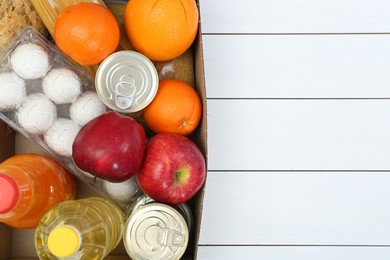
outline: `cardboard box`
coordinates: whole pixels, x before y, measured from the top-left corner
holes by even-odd
[[[0,224],[0,260],[10,259],[17,260],[38,259],[35,251],[34,242],[34,229],[24,230],[13,229],[3,224]],[[198,35],[194,43],[195,88],[201,97],[203,104],[203,116],[200,126],[191,136],[203,153],[207,162],[207,149],[206,100],[204,76],[203,57],[202,47],[201,28],[199,27]],[[0,162],[14,154],[35,152],[38,153],[44,153],[39,147],[21,135],[15,132],[5,123],[0,120]],[[189,244],[185,255],[182,259],[196,259],[197,247],[200,229],[202,210],[203,192],[203,188],[195,197],[188,202],[192,210],[195,221],[194,231],[191,235]],[[78,189],[77,198],[84,198],[90,196],[99,196],[99,193],[89,185],[79,180],[78,181]],[[129,259],[122,243],[105,259],[115,260]]]

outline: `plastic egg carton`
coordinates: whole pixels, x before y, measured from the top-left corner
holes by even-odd
[[[101,101],[95,91],[94,80],[83,68],[61,53],[60,50],[32,27],[26,27],[11,43],[7,49],[2,53],[0,61],[0,118],[8,124],[15,130],[36,144],[79,178],[95,187],[102,195],[107,195],[103,181],[95,178],[91,175],[78,169],[71,157],[73,141],[81,127],[94,118],[106,112],[107,108]],[[128,203],[117,202],[122,208],[126,208]]]

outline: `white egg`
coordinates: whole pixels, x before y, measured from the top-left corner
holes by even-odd
[[[58,118],[50,127],[44,134],[44,139],[47,145],[54,151],[58,154],[62,156],[72,156],[72,146],[75,139],[80,129],[80,126],[71,120],[66,118]]]
[[[43,134],[50,127],[57,117],[57,111],[56,107],[52,101],[47,98],[44,94],[40,93],[34,93],[29,95],[28,95],[17,111],[16,117],[19,124],[28,132],[32,134],[39,135]]]
[[[27,43],[20,45],[12,52],[10,60],[11,64],[12,70],[22,78],[25,79],[36,79],[44,77],[50,69],[49,57],[47,53],[43,48],[36,44],[32,43]]]
[[[26,96],[26,86],[25,81],[13,72],[5,72],[0,74],[0,110],[15,109],[19,107],[23,101]]]
[[[57,104],[63,104],[70,103],[74,102],[81,93],[81,83],[79,78],[77,74],[73,71],[69,69],[65,68],[55,68],[50,71],[42,80],[42,87],[43,91],[46,95],[48,97],[52,100]]]
[[[106,106],[102,102],[96,93],[92,91],[86,91],[81,94],[77,100],[70,106],[70,118],[77,123],[82,126],[83,126],[88,122],[97,117],[105,113],[106,111]]]
[[[103,187],[107,194],[113,199],[122,202],[130,202],[134,200],[136,196],[140,191],[140,189],[136,181],[136,177],[133,177],[123,182],[116,183],[110,182],[106,180],[103,181]]]

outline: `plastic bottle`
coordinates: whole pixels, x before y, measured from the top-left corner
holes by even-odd
[[[102,259],[107,255],[118,245],[122,238],[124,227],[125,215],[118,206],[103,198],[97,197],[91,197],[89,198],[63,202],[52,208],[41,220],[35,232],[35,245],[37,253],[40,259],[87,259],[89,260]]]
[[[76,190],[76,185],[74,176],[52,158],[38,154],[18,154],[7,159],[0,164],[0,221],[14,228],[35,228],[44,214],[53,206],[60,202],[74,198]]]

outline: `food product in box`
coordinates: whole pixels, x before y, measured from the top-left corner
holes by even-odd
[[[72,148],[73,142],[75,138],[81,127],[78,124],[71,120],[66,118],[58,118],[50,127],[44,134],[44,139],[46,143],[51,149],[57,153],[62,156],[72,156]]]
[[[153,61],[158,73],[159,79],[175,79],[182,80],[189,84],[189,85],[194,86],[195,84],[193,48],[188,48],[188,50],[176,58],[166,61]],[[121,29],[121,33],[125,33],[124,21],[123,16],[126,7],[127,1],[106,1],[105,4],[115,16]],[[121,40],[127,40],[128,43],[122,45],[121,47],[127,47],[123,49],[134,50],[134,48],[128,40],[126,35],[121,36]]]
[[[53,102],[44,95],[40,93],[34,93],[27,96],[27,97],[17,111],[16,116],[16,120],[19,125],[26,131],[31,134],[36,135],[40,135],[44,133],[51,125],[57,117],[57,109]]]
[[[98,110],[95,106],[91,107],[94,113],[86,110],[77,110],[77,116],[85,121],[97,116],[99,111],[105,112],[106,108],[98,98],[94,90],[93,79],[77,65],[65,56],[49,41],[32,27],[26,27],[10,44],[8,48],[3,52],[0,62],[0,80],[8,84],[1,86],[0,91],[8,93],[0,99],[1,108],[0,118],[13,127],[13,128],[38,144],[57,158],[65,153],[54,150],[45,142],[44,135],[58,118],[70,119],[70,102],[87,93],[92,93],[100,106]],[[89,98],[83,103],[88,102]]]
[[[56,19],[53,37],[58,48],[67,55],[79,64],[87,66],[96,65],[103,61],[106,57],[115,52],[118,46],[120,38],[120,34],[119,27],[115,18],[111,12],[104,6],[94,3],[87,3],[83,2],[70,5],[63,9]]]
[[[128,2],[124,14],[124,22],[127,35],[131,43],[135,49],[146,56],[151,60],[162,61],[173,59],[184,53],[192,44],[196,36],[198,29],[199,12],[195,0],[170,1],[150,0],[133,0]]]
[[[97,117],[105,113],[106,111],[106,106],[102,102],[98,96],[95,91],[85,91],[78,97],[76,101],[72,103],[69,110],[70,114],[70,118],[75,122],[81,126],[83,126],[88,122]]]
[[[96,73],[95,82],[96,90],[101,100],[110,108],[119,112],[126,113],[138,112],[150,104],[156,95],[158,87],[158,75],[155,67],[151,61],[145,56],[137,52],[128,50],[119,51],[109,56],[100,64]]]
[[[82,2],[95,2],[104,5],[103,1],[101,0],[46,0],[30,0],[31,4],[34,6],[37,13],[41,19],[51,35],[53,36],[54,32],[54,28],[55,22],[58,16],[63,9],[72,4]]]
[[[194,66],[193,49],[189,48],[186,52],[177,57],[177,58],[166,61],[154,61],[155,66],[158,72],[159,80],[168,79],[174,79],[181,80],[192,86],[195,86]]]
[[[78,65],[61,53],[58,48],[32,27],[26,27],[10,44],[0,57],[0,76],[5,74],[14,79],[9,80],[15,88],[10,85],[0,90],[5,91],[9,94],[13,93],[11,97],[1,96],[0,101],[0,119],[4,121],[15,130],[40,147],[44,152],[52,157],[75,175],[90,184],[98,190],[103,191],[101,181],[86,178],[86,174],[76,167],[71,157],[71,143],[83,124],[106,111],[106,107],[100,100],[95,92],[94,81],[90,75],[84,71],[82,67]],[[28,79],[17,76],[11,63],[11,57],[17,48],[29,44],[45,51],[48,61],[45,67],[50,69],[46,74],[42,73],[39,77],[27,77]],[[50,79],[50,75],[57,74],[56,70],[61,72],[59,78],[63,84],[58,84]],[[68,88],[63,90],[64,96],[55,91],[64,87]],[[70,99],[77,97],[74,103],[69,103]],[[72,118],[70,110],[72,105],[74,112]],[[49,78],[51,82],[42,83]],[[9,87],[13,88],[13,91],[7,91]],[[69,84],[69,80],[74,82]]]
[[[156,201],[172,205],[184,203],[191,199],[201,188],[205,180],[206,172],[206,166],[205,159],[198,147],[192,140],[184,136],[178,134],[164,133],[160,133],[151,137],[148,142],[142,166],[138,174],[138,183],[143,192]]]
[[[72,157],[75,164],[81,169],[99,178],[113,182],[122,182],[136,175],[142,164],[146,143],[146,136],[144,130],[140,124],[130,117],[122,115],[114,111],[110,111],[88,122],[78,133],[73,143],[72,152]]]
[[[103,187],[104,189],[111,198],[117,201],[123,202],[126,203],[130,203],[135,200],[137,196],[141,193],[142,193],[140,189],[136,180],[135,176],[127,180],[122,182],[112,182],[105,180],[103,182]]]
[[[74,176],[54,160],[49,157],[37,154],[19,154],[9,158],[0,164],[0,221],[10,226],[17,228],[35,228],[43,215],[53,206],[62,201],[73,199],[76,191]]]
[[[91,197],[89,198],[62,202],[55,206],[43,216],[35,232],[35,244],[38,255],[40,259],[60,259],[69,257],[69,259],[102,259],[112,251],[121,241],[124,227],[125,215],[116,205],[105,199],[98,197]]]
[[[42,80],[42,85],[43,91],[47,97],[57,104],[63,104],[70,103],[74,102],[81,93],[81,85],[80,80],[77,74],[71,70],[66,68],[55,68],[48,73]]]
[[[124,231],[123,240],[126,250],[131,259],[143,260],[158,259],[167,259],[172,260],[181,258],[185,252],[189,241],[189,230],[185,219],[176,209],[171,206],[161,203],[153,202],[134,209],[126,222]]]
[[[194,223],[194,219],[192,211],[190,207],[187,203],[180,203],[182,204],[173,205],[169,205],[171,206],[177,210],[184,218],[187,224],[189,231],[189,236],[193,235],[192,234],[193,227]],[[145,194],[140,195],[142,196],[137,197],[137,198],[133,203],[131,208],[131,212],[134,212],[144,206],[153,203],[157,202]]]
[[[104,0],[30,0],[32,4],[36,9],[39,15],[43,21],[48,30],[50,34],[54,37],[54,28],[57,18],[64,9],[70,5],[82,2],[90,2],[99,4],[105,6]],[[132,49],[132,48],[126,36],[125,32],[121,29],[120,36],[120,40],[118,48],[121,49]],[[95,75],[97,67],[97,65],[92,66],[84,66],[84,69],[91,75]]]
[[[19,107],[22,103],[26,95],[26,85],[24,80],[19,77],[16,73],[12,72],[5,72],[0,74],[0,110],[14,109]]]
[[[198,126],[200,122],[202,114],[202,102],[200,97],[193,87],[184,82],[185,81],[170,79],[166,79],[164,80],[160,80],[157,94],[153,100],[144,110],[144,115],[147,125],[156,133],[174,133],[184,135],[188,135],[194,131]]]
[[[9,44],[16,35],[26,26],[32,26],[44,35],[48,34],[47,30],[42,20],[37,12],[31,4],[29,0],[2,0],[0,6],[0,36],[0,52],[4,51],[4,50]]]
[[[10,56],[10,63],[12,70],[22,78],[25,79],[36,79],[44,77],[51,68],[49,61],[48,53],[40,46],[36,44],[32,43],[23,43],[16,47],[12,52]]]

